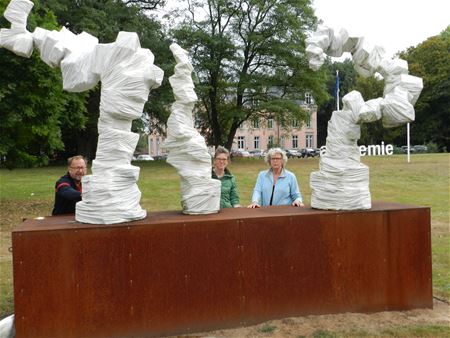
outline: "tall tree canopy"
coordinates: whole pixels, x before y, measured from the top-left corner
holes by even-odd
[[[49,67],[41,61],[38,53],[34,52],[31,58],[27,59],[16,55],[2,48],[0,54],[0,152],[1,164],[10,168],[18,166],[31,166],[47,164],[50,155],[65,148],[61,139],[62,129],[67,128],[77,129],[83,128],[86,122],[85,109],[85,100],[86,94],[72,94],[63,92],[60,71]],[[35,5],[28,21],[28,30],[33,31],[37,25],[50,30],[58,28],[54,14],[39,2],[35,0]],[[3,13],[10,0],[0,0],[0,27],[9,27],[9,23],[4,19]]]
[[[148,10],[164,5],[165,1],[161,0],[144,0],[128,1],[106,0],[102,1],[92,0],[79,1],[67,0],[42,0],[55,14],[59,24],[78,34],[85,31],[98,38],[100,43],[107,43],[114,42],[119,31],[129,31],[136,32],[139,36],[142,48],[148,48],[155,54],[155,63],[166,72],[174,66],[170,53],[169,44],[161,25],[156,19],[148,15]],[[88,119],[86,126],[83,130],[68,129],[63,131],[64,141],[68,155],[78,152],[92,159],[95,155],[98,134],[97,129],[97,122],[99,114],[100,86],[89,92],[87,103]],[[164,123],[167,119],[168,113],[167,103],[173,98],[166,79],[161,87],[151,92],[149,99],[144,109],[144,113],[148,120]],[[135,121],[134,126],[135,131],[142,125],[141,121]]]
[[[319,105],[317,116],[317,132],[318,134],[317,145],[325,145],[326,141],[328,122],[331,117],[333,111],[337,110],[336,93],[336,71],[339,71],[339,86],[340,90],[339,93],[340,107],[342,107],[342,97],[349,93],[355,86],[357,75],[356,71],[354,69],[353,63],[350,59],[346,59],[342,62],[336,62],[332,63],[330,58],[327,58],[322,68],[328,73],[328,79],[326,82],[326,87],[329,95],[327,100],[326,100]]]
[[[61,158],[80,153],[92,159],[95,155],[97,140],[97,122],[99,114],[100,86],[86,93],[76,94],[63,92],[60,69],[52,69],[41,61],[36,50],[30,59],[19,57],[4,49],[0,49],[0,67],[2,76],[0,80],[0,138],[0,157],[2,164],[10,167],[39,165],[47,163],[48,158],[59,154]],[[138,33],[143,48],[149,48],[155,55],[155,63],[165,70],[172,68],[172,59],[169,55],[169,42],[166,38],[160,23],[148,14],[148,10],[164,4],[164,0],[117,1],[113,0],[96,1],[92,0],[81,1],[65,0],[33,0],[34,5],[28,20],[28,30],[32,32],[37,26],[52,30],[59,30],[63,25],[76,34],[85,31],[99,38],[100,43],[114,42],[119,31],[133,31]],[[162,87],[151,93],[150,99],[145,108],[145,115],[153,117],[152,121],[166,121],[168,113],[167,104],[173,98],[166,80]],[[0,0],[0,27],[9,27],[9,23],[4,19],[3,13],[10,0]]]
[[[450,25],[440,35],[429,38],[420,44],[405,51],[400,56],[408,61],[410,74],[417,76],[422,77],[424,83],[424,87],[418,101],[415,106],[416,114],[415,122],[411,124],[411,136],[413,144],[423,144],[429,142],[436,143],[441,150],[450,151]]]
[[[188,0],[188,16],[172,32],[181,46],[190,50],[198,80],[196,89],[200,99],[197,115],[197,121],[212,144],[217,145],[224,144],[230,149],[237,129],[242,122],[261,114],[276,118],[281,124],[285,124],[293,118],[303,120],[307,117],[295,100],[303,98],[304,92],[310,92],[319,103],[327,97],[324,81],[326,71],[314,72],[309,69],[305,51],[305,33],[314,27],[316,21],[310,0]]]

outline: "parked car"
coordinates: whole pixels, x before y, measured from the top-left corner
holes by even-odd
[[[240,157],[247,158],[251,157],[251,154],[247,151],[241,149],[237,149],[239,150],[232,151],[231,156],[234,157]]]
[[[152,156],[145,154],[141,154],[143,155],[139,155],[136,160],[139,161],[154,161],[154,158]]]
[[[414,152],[419,153],[424,153],[428,152],[428,147],[424,145],[415,145],[411,148],[414,149]]]
[[[403,153],[407,153],[408,149],[408,146],[406,145],[402,146],[401,145],[401,149],[403,150]],[[410,153],[416,152],[415,151],[410,145]]]
[[[297,149],[286,149],[285,151],[288,158],[300,158],[302,157],[301,153],[299,153]]]
[[[314,149],[312,148],[305,148],[301,149],[301,157],[305,158],[310,157],[315,157],[316,155],[316,153]]]
[[[313,152],[314,157],[320,157],[320,150],[321,152],[320,148],[315,148],[314,147]]]
[[[168,154],[162,154],[154,156],[154,160],[166,160],[168,156]]]
[[[253,150],[249,151],[249,152],[253,158],[262,158],[263,156],[263,151],[258,149]]]

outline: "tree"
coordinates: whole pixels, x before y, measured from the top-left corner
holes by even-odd
[[[318,108],[317,121],[318,145],[325,145],[326,141],[328,122],[331,117],[333,111],[337,110],[336,95],[336,71],[339,70],[339,81],[340,85],[339,98],[341,102],[343,96],[344,96],[354,89],[357,75],[356,71],[354,69],[353,63],[350,59],[346,59],[342,62],[336,62],[332,63],[330,58],[327,58],[322,68],[329,75],[326,84],[327,91],[329,95],[327,100],[322,103]],[[341,103],[340,107],[342,107]]]
[[[20,57],[2,48],[0,52],[0,67],[2,76],[0,78],[0,156],[2,165],[11,168],[19,166],[26,167],[46,164],[49,158],[64,147],[61,137],[62,129],[66,128],[79,129],[84,127],[86,120],[84,103],[86,94],[70,94],[62,91],[62,82],[59,70],[51,68],[42,62],[36,52],[28,59]],[[56,29],[57,25],[54,15],[38,1],[34,1],[35,7],[28,20],[28,29],[32,31],[38,26],[48,29]],[[5,0],[0,0],[0,12],[3,13],[9,1]],[[1,27],[9,27],[9,23],[4,19],[2,14],[0,21]]]
[[[197,112],[197,122],[210,143],[216,146],[223,144],[230,149],[236,132],[242,122],[259,115],[277,119],[283,126],[293,119],[306,120],[306,115],[295,100],[302,99],[305,92],[311,92],[318,102],[323,101],[327,96],[324,84],[325,72],[314,72],[309,69],[304,44],[306,31],[312,29],[316,22],[310,0],[188,0],[188,17],[172,32],[180,45],[190,50],[198,80],[196,90],[199,97],[199,104]],[[206,13],[200,17],[199,13]]]
[[[450,151],[450,44],[450,25],[440,35],[429,38],[415,47],[411,47],[406,51],[401,53],[400,56],[408,61],[410,74],[423,78],[424,87],[420,96],[415,106],[416,116],[415,122],[411,124],[411,137],[414,144],[424,144],[430,142],[436,143],[441,150]]]
[[[155,54],[155,63],[165,71],[173,69],[173,63],[169,48],[169,42],[159,22],[143,12],[163,5],[165,1],[124,1],[107,0],[103,1],[89,0],[84,1],[62,0],[42,0],[56,15],[59,24],[78,34],[85,31],[98,38],[100,43],[109,43],[115,41],[119,31],[135,31],[139,36],[142,48],[148,48]],[[74,153],[80,153],[90,158],[94,158],[96,149],[98,135],[97,128],[97,121],[99,116],[100,86],[89,92],[86,106],[88,119],[86,126],[83,130],[63,129],[63,137],[66,148],[66,153],[61,155],[65,157]],[[144,109],[144,114],[148,120],[159,122],[152,126],[166,122],[169,114],[168,103],[173,99],[168,82],[165,78],[162,86],[155,91],[151,92],[149,100]],[[133,121],[133,131],[142,131],[145,127],[142,121]]]

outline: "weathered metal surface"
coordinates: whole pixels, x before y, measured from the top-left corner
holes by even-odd
[[[375,203],[370,211],[339,212],[287,207],[272,207],[257,209],[230,209],[214,215],[188,216],[175,212],[150,213],[147,219],[124,224],[108,225],[77,224],[72,216],[51,217],[40,220],[27,220],[13,231],[14,290],[17,337],[120,337],[153,336],[200,331],[244,325],[287,316],[344,312],[367,312],[432,307],[430,209],[389,203]]]

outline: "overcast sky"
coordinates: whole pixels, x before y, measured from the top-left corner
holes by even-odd
[[[323,0],[312,0],[318,18],[323,20],[323,24],[332,28],[337,32],[341,28],[345,28],[351,36],[364,36],[372,44],[382,46],[390,56],[411,46],[415,46],[428,38],[440,34],[450,23],[450,0]]]

